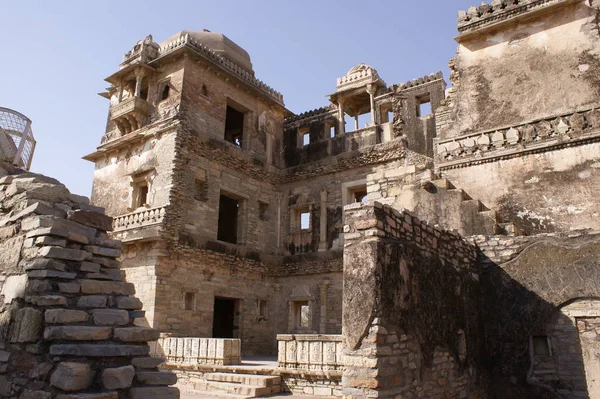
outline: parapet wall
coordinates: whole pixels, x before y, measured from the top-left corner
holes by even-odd
[[[168,386],[176,382],[176,375],[155,370],[163,359],[150,358],[148,341],[158,339],[158,331],[136,326],[136,321],[144,316],[141,302],[135,297],[133,285],[122,281],[119,261],[115,260],[120,254],[121,242],[109,239],[106,231],[111,229],[112,219],[100,213],[101,209],[89,206],[86,198],[74,196],[57,180],[0,165],[0,398],[41,399],[166,399],[179,398],[179,390]]]
[[[485,397],[479,389],[479,382],[484,375],[477,363],[481,349],[479,323],[479,294],[475,247],[455,233],[436,229],[405,211],[399,211],[376,202],[350,205],[345,208],[344,295],[343,320],[343,336],[347,351],[344,358],[343,394],[354,399],[373,397],[387,398],[406,397],[432,398],[449,397],[472,398]]]

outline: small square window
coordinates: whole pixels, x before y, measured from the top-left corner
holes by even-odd
[[[196,304],[196,293],[194,292],[185,292],[184,295],[184,310],[195,310]]]
[[[302,137],[303,137],[303,146],[309,145],[310,143],[310,134],[308,133],[304,133]]]
[[[533,336],[532,338],[533,352],[535,356],[550,356],[551,354],[547,336]]]

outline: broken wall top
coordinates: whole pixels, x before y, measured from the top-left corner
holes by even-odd
[[[471,9],[460,26],[461,34],[458,38],[459,46],[457,55],[450,63],[452,88],[446,101],[447,106],[439,109],[437,115],[438,137],[444,140],[525,123],[533,123],[545,118],[555,118],[579,111],[586,111],[598,106],[598,84],[600,80],[600,49],[597,19],[599,10],[582,1],[540,1],[511,2],[503,9],[498,6],[482,6],[477,10]]]

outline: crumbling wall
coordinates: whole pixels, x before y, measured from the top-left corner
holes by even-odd
[[[598,143],[574,146],[536,154],[531,154],[509,159],[462,168],[443,171],[444,176],[467,192],[476,193],[478,199],[497,211],[504,220],[513,222],[527,234],[533,234],[574,229],[588,228],[599,229],[600,225],[597,219],[598,205],[593,195],[600,187],[598,180],[600,166],[598,153],[600,147]]]
[[[435,229],[407,212],[372,202],[347,206],[345,231],[343,335],[348,350],[345,354],[346,369],[343,378],[343,393],[354,398],[380,397],[387,398],[416,396],[426,398],[455,397],[485,397],[479,386],[485,374],[481,366],[481,332],[479,324],[479,273],[476,264],[476,249],[454,233]]]
[[[457,39],[459,46],[456,57],[451,63],[453,88],[447,100],[449,107],[441,113],[446,115],[438,120],[438,136],[444,139],[455,137],[471,132],[475,132],[566,113],[575,109],[598,105],[598,73],[600,49],[598,45],[598,10],[584,1],[562,1],[553,2],[538,2],[534,7],[527,4],[511,5],[515,10],[502,10],[503,6],[499,1],[492,12],[483,9],[481,25],[467,31],[463,30]],[[496,25],[493,30],[484,25],[492,24]],[[475,8],[472,14],[479,12]]]
[[[0,165],[0,250],[0,398],[29,399],[122,399],[179,398],[178,389],[168,387],[176,382],[176,375],[156,371],[161,359],[150,358],[148,342],[158,337],[158,331],[136,325],[144,315],[141,302],[135,297],[132,284],[123,282],[119,263],[116,259],[120,254],[121,243],[109,238],[106,232],[112,229],[112,219],[100,213],[101,209],[89,206],[87,199],[73,195],[57,180]]]

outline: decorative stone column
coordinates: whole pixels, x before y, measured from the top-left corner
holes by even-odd
[[[140,97],[141,93],[142,82],[145,74],[143,69],[141,67],[137,67],[135,71],[136,80],[135,93],[135,97]]]
[[[375,125],[376,117],[375,101],[374,98],[376,91],[376,86],[373,84],[368,84],[367,87],[367,93],[369,94],[370,98],[371,119],[371,125]]]
[[[339,124],[338,135],[342,135],[345,134],[345,123],[343,105],[341,99],[338,99],[338,120]]]
[[[326,329],[327,325],[327,300],[328,288],[331,283],[330,279],[325,279],[319,284],[320,292],[320,313],[319,334],[325,334],[327,333]]]
[[[321,192],[320,217],[320,241],[318,251],[321,252],[327,251],[328,246],[327,233],[327,204],[328,192],[324,188]]]

